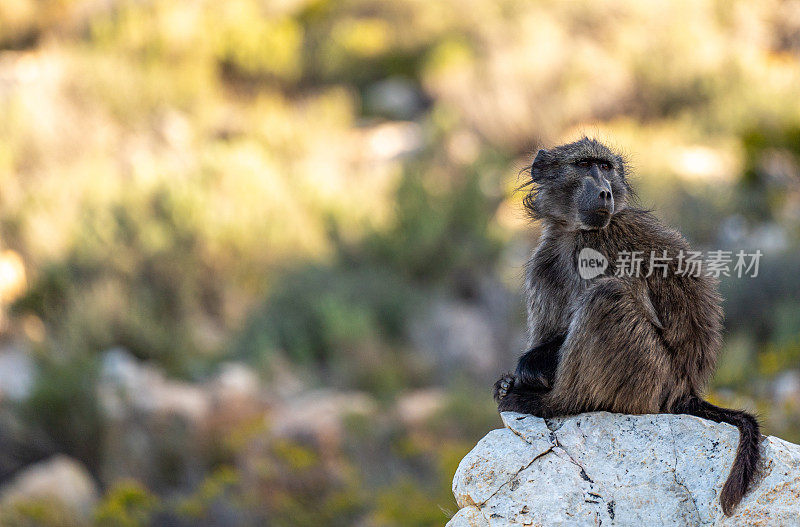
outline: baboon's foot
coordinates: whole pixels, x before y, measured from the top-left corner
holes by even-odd
[[[552,413],[545,403],[547,391],[534,388],[525,384],[519,377],[511,374],[505,374],[494,384],[494,398],[498,405],[499,412],[513,412],[529,414],[539,417],[552,417]]]
[[[494,385],[493,392],[493,397],[496,403],[499,403],[506,397],[513,387],[516,381],[516,377],[508,372],[502,376]]]

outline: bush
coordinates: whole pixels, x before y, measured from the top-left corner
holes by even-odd
[[[52,358],[44,361],[38,378],[30,396],[23,404],[22,414],[26,422],[35,429],[43,430],[57,451],[63,452],[82,461],[96,475],[99,465],[103,434],[103,424],[96,393],[97,369],[96,360],[89,358],[81,358],[65,362]]]
[[[14,501],[8,506],[0,509],[0,524],[4,527],[89,527],[87,523],[83,521],[68,507],[59,501],[52,499],[28,499],[30,500]]]
[[[95,526],[100,527],[145,527],[151,524],[151,520],[159,507],[159,499],[153,495],[135,481],[124,481],[116,483],[108,492],[95,510]]]

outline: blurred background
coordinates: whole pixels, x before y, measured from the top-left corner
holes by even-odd
[[[457,463],[486,432],[501,425],[489,392],[498,374],[511,368],[523,345],[522,267],[538,235],[521,208],[520,173],[538,147],[592,134],[630,154],[642,203],[685,234],[696,248],[763,251],[757,278],[725,278],[726,350],[709,396],[714,402],[756,410],[767,433],[800,442],[800,1],[690,1],[530,2],[515,0],[3,0],[0,4],[0,526],[246,526],[442,526],[457,509],[449,487]]]

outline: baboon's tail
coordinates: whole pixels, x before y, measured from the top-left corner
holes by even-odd
[[[705,401],[696,396],[692,396],[679,406],[676,413],[683,413],[718,422],[728,423],[737,427],[740,433],[740,437],[735,459],[727,479],[720,494],[720,503],[726,516],[730,516],[747,491],[754,477],[760,457],[759,443],[761,438],[759,425],[755,417],[743,411],[720,408]]]

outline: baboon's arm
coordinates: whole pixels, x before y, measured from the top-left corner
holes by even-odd
[[[683,389],[677,385],[669,354],[653,320],[653,315],[642,302],[642,284],[616,277],[609,277],[598,280],[584,292],[584,298],[574,316],[561,352],[561,360],[553,388],[544,401],[547,412],[564,415],[596,410],[638,414],[659,412],[665,399],[672,398],[671,391]]]
[[[545,390],[550,389],[554,381],[559,359],[559,351],[567,335],[561,334],[537,345],[521,356],[518,362],[515,374],[519,382],[527,385],[531,388]]]

